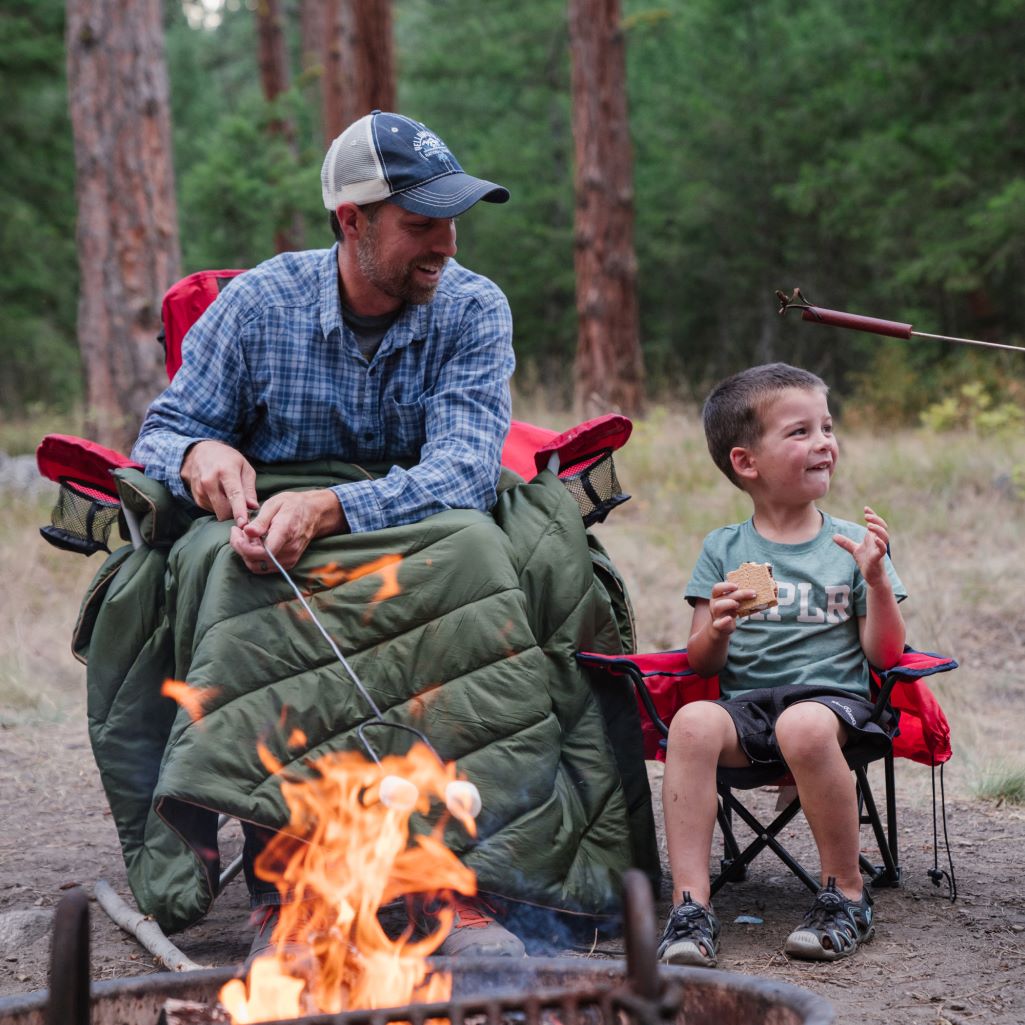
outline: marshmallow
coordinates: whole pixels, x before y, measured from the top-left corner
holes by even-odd
[[[478,789],[472,782],[464,780],[453,780],[446,785],[445,792],[445,800],[446,806],[450,813],[476,819],[482,808],[482,800]]]
[[[419,792],[417,786],[405,778],[391,774],[386,776],[381,780],[379,793],[381,803],[387,807],[400,811],[411,811],[417,804],[419,797]]]

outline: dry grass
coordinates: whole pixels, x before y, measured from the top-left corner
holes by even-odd
[[[0,591],[0,619],[5,625],[0,637],[0,726],[39,719],[54,719],[81,709],[84,690],[84,669],[70,654],[70,640],[79,605],[89,580],[99,567],[101,557],[88,558],[56,550],[41,539],[37,528],[49,522],[50,500],[29,500],[4,492],[5,515],[0,526],[0,563],[3,567],[4,586]]]
[[[895,561],[911,596],[904,606],[911,641],[916,647],[956,656],[963,668],[935,679],[934,685],[954,726],[956,784],[981,792],[990,789],[994,773],[1012,780],[1025,772],[1020,740],[1025,726],[1025,618],[1020,601],[1006,592],[1025,567],[1025,499],[1008,481],[1025,467],[1025,437],[991,440],[969,433],[937,435],[910,429],[882,435],[844,432],[840,424],[841,463],[825,508],[842,518],[857,519],[864,504],[874,505],[891,526]],[[685,645],[691,613],[681,594],[706,532],[749,515],[747,499],[721,476],[708,457],[697,416],[690,410],[657,408],[635,426],[633,437],[616,459],[622,485],[635,497],[595,530],[625,576],[636,608],[640,647],[646,651]],[[0,616],[6,627],[0,638],[0,724],[61,715],[81,708],[85,671],[70,655],[70,638],[83,592],[102,560],[57,551],[40,540],[37,527],[49,520],[48,504],[5,494],[6,515],[0,530],[0,555],[5,585],[0,591]],[[518,402],[516,417],[566,428],[574,418]]]

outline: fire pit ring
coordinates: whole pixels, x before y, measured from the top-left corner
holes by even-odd
[[[389,1025],[395,1021],[421,1025],[440,1018],[457,1025],[697,1025],[826,1025],[835,1020],[830,1002],[796,986],[729,972],[655,964],[655,913],[646,877],[631,871],[623,881],[627,961],[568,958],[434,958],[432,967],[452,973],[453,997],[445,1003],[307,1016],[292,1020],[289,1025]],[[88,984],[88,901],[84,893],[74,891],[63,899],[55,917],[49,991],[0,999],[0,1025],[160,1025],[167,1000],[192,1001],[212,1006],[223,983],[242,974],[240,965],[185,973],[166,973]]]

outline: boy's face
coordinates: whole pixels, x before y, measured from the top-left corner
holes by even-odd
[[[742,477],[771,497],[797,503],[817,500],[827,494],[838,459],[838,446],[834,433],[826,395],[822,391],[791,388],[781,392],[766,405],[762,412],[763,433],[759,442],[751,449],[743,450],[747,461]]]

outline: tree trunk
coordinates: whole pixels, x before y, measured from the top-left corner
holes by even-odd
[[[633,243],[633,201],[632,152],[627,113],[625,55],[619,0],[569,0],[569,24],[572,71],[572,119],[576,161],[575,172],[576,207],[574,240],[578,319],[578,344],[574,368],[574,399],[577,412],[590,415],[616,409],[633,416],[644,411],[644,372],[639,340],[635,253]]]
[[[161,2],[151,0],[67,0],[66,33],[69,106],[75,146],[78,256],[81,274],[77,328],[86,381],[86,428],[90,436],[112,448],[128,451],[150,401],[166,382],[157,338],[162,294],[181,274],[169,111],[169,90],[164,47]]]
[[[301,68],[305,98],[310,107],[320,111],[320,116],[312,119],[312,126],[308,144],[319,148],[321,128],[323,124],[323,85],[325,78],[324,55],[324,42],[326,34],[327,0],[300,0]]]
[[[322,116],[325,148],[356,118],[356,62],[354,58],[353,41],[355,33],[352,0],[325,0],[325,30],[322,36],[324,73],[322,83]]]
[[[270,105],[288,89],[290,79],[283,16],[279,0],[257,0],[256,7],[260,80],[264,97]],[[278,253],[302,248],[302,228],[300,216],[297,211],[289,215],[287,225],[279,226],[275,232],[275,248]],[[268,122],[268,130],[272,138],[280,138],[297,164],[297,154],[294,125],[288,117],[278,113]]]
[[[390,111],[395,110],[396,96],[391,0],[325,0],[327,9],[323,56],[324,75],[323,112],[325,143],[329,144],[353,121],[375,109]]]
[[[374,109],[389,111],[395,110],[396,97],[391,0],[353,0],[355,11],[358,103],[362,108],[357,117]]]

